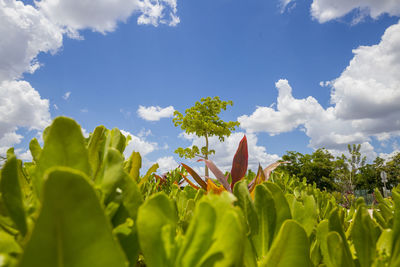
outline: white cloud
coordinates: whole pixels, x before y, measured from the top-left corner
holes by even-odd
[[[24,72],[33,73],[40,65],[36,58],[40,52],[48,52],[55,53],[62,45],[62,31],[56,26],[45,16],[31,5],[24,5],[22,1],[4,0],[0,0],[0,34],[1,38],[0,45],[0,82],[7,80],[12,80],[20,78]]]
[[[209,148],[215,150],[215,155],[210,155],[210,159],[224,172],[226,171],[230,171],[232,166],[232,161],[237,149],[240,142],[244,135],[244,133],[240,132],[235,132],[237,133],[232,133],[229,137],[225,138],[225,142],[220,142],[218,138],[214,136],[209,139]],[[268,154],[265,147],[257,145],[258,139],[256,135],[251,133],[246,134],[248,145],[249,163],[249,168],[256,172],[258,168],[259,163],[264,167],[280,159],[279,155],[273,154]],[[194,135],[180,134],[179,137],[184,138],[191,141],[193,143],[190,145],[195,145],[200,148],[205,145],[205,141],[201,138]]]
[[[39,9],[56,24],[63,28],[73,37],[79,36],[78,31],[87,28],[105,34],[105,33],[114,31],[117,26],[118,22],[125,22],[134,13],[140,13],[137,20],[138,24],[150,24],[156,26],[160,24],[168,24],[174,27],[179,21],[177,14],[177,5],[176,0],[104,0],[92,1],[70,0],[43,0],[36,3]]]
[[[146,130],[145,128],[142,128],[138,134],[138,137],[142,138],[145,137],[152,135],[153,135],[151,130],[149,129]]]
[[[317,113],[323,110],[321,106],[318,104],[317,100],[312,97],[308,97],[307,99],[295,99],[292,95],[292,89],[287,80],[280,80],[275,84],[279,92],[277,103],[277,110],[271,107],[257,107],[256,111],[251,116],[244,115],[239,117],[240,126],[250,132],[256,132],[265,131],[273,135],[292,130],[303,124]]]
[[[127,131],[121,130],[122,133],[126,136],[130,135],[132,139],[131,140],[128,144],[124,152],[125,157],[129,157],[132,153],[134,151],[138,152],[140,153],[142,157],[144,157],[148,154],[158,149],[158,144],[154,142],[150,142],[146,140],[142,137],[142,138],[135,135]]]
[[[353,0],[351,1],[347,0],[314,0],[311,6],[311,11],[312,17],[316,19],[321,23],[322,23],[345,16],[345,15],[354,10],[358,10],[358,14],[355,18],[355,22],[362,20],[362,18],[366,16],[370,16],[375,19],[376,19],[381,15],[385,13],[394,16],[400,15],[400,2],[397,0]]]
[[[280,0],[280,4],[278,5],[280,5],[281,13],[284,13],[286,10],[289,11],[295,7],[295,4],[296,6],[295,0]]]
[[[156,162],[159,164],[159,168],[157,172],[160,173],[165,173],[178,167],[179,165],[172,156],[166,156],[168,157],[163,157],[159,158]]]
[[[0,146],[4,149],[19,144],[23,137],[15,132],[18,128],[23,127],[29,130],[41,130],[50,124],[49,101],[41,98],[39,94],[28,82],[22,81],[4,81],[0,83]]]
[[[152,121],[158,121],[162,118],[165,118],[172,117],[174,112],[175,111],[173,106],[169,106],[165,108],[162,108],[158,106],[153,106],[145,107],[140,105],[137,111],[138,116],[143,119],[145,120]]]
[[[65,93],[62,97],[64,100],[68,100],[70,98],[71,92],[69,91]]]
[[[361,46],[353,50],[354,56],[349,65],[337,79],[331,81],[332,90],[331,101],[336,106],[337,116],[344,119],[375,119],[379,118],[385,120],[384,125],[389,125],[386,119],[393,121],[394,117],[398,117],[400,110],[400,74],[400,22],[389,27],[385,32],[379,44],[371,46]],[[360,126],[373,131],[381,132],[382,122],[375,127],[368,121],[362,121]],[[378,127],[378,129],[372,129]]]
[[[272,135],[291,131],[298,127],[302,127],[310,140],[309,146],[313,148],[324,147],[334,152],[345,151],[348,143],[362,143],[365,151],[370,157],[376,155],[370,143],[372,136],[380,141],[400,136],[400,86],[400,22],[387,28],[379,44],[368,46],[361,46],[353,51],[354,55],[348,66],[339,77],[331,81],[321,82],[321,86],[331,87],[331,106],[325,109],[312,96],[305,99],[295,99],[291,93],[291,87],[285,79],[275,83],[279,93],[276,109],[272,107],[257,107],[253,114],[240,116],[238,119],[244,129],[249,132],[266,132]]]
[[[304,127],[304,131],[310,138],[309,146],[313,148],[319,148],[323,147],[328,149],[333,153],[338,155],[345,151],[348,143],[363,143],[363,148],[368,150],[369,155],[373,156],[373,152],[371,152],[368,135],[355,128],[352,121],[344,120],[336,117],[335,108],[331,107],[324,109],[314,98],[310,97],[303,99],[295,99],[291,93],[291,88],[286,80],[281,80],[275,84],[279,92],[277,109],[262,107],[258,107],[253,114],[249,116],[245,115],[238,118],[242,128],[246,129],[249,132],[266,132],[272,135],[291,131],[300,126]]]
[[[381,153],[380,152],[379,157],[385,160],[386,162],[389,161],[395,156],[399,153],[400,153],[400,150],[394,150],[390,153]]]

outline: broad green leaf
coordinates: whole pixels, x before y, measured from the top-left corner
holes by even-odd
[[[127,218],[126,222],[120,225],[113,229],[113,232],[117,237],[121,246],[124,251],[126,256],[129,261],[129,266],[132,267],[136,266],[136,263],[139,255],[140,249],[137,230],[133,220],[129,218]]]
[[[400,193],[395,189],[393,190],[392,191],[392,196],[394,203],[395,206],[394,211],[393,234],[393,240],[392,251],[391,253],[392,257],[390,262],[390,266],[400,266]]]
[[[33,160],[33,161],[37,163],[39,159],[40,155],[40,154],[42,150],[38,141],[36,138],[34,138],[30,141],[29,146],[29,147]]]
[[[3,231],[0,231],[0,254],[6,254],[13,253],[20,254],[22,251],[21,247],[18,244],[13,236]]]
[[[41,195],[45,172],[52,167],[59,166],[69,167],[81,171],[90,177],[91,169],[88,159],[88,153],[86,147],[84,138],[82,134],[80,126],[73,120],[65,117],[58,117],[53,122],[48,131],[48,134],[45,140],[44,146],[39,159],[36,171],[34,183],[35,189],[39,196]]]
[[[137,182],[139,178],[140,174],[140,169],[142,164],[142,160],[139,152],[137,152],[133,151],[128,161],[128,165],[126,169],[126,170],[131,178],[135,181]]]
[[[201,202],[197,207],[194,217],[191,222],[184,239],[183,243],[181,247],[176,261],[175,266],[190,267],[197,266],[208,259],[204,259],[204,257],[212,245],[213,241],[213,236],[215,229],[216,225],[216,219],[217,215],[213,207],[209,203],[205,202]],[[214,255],[210,255],[211,257]]]
[[[232,194],[225,191],[220,195],[211,194],[206,196],[201,200],[207,202],[213,206],[216,211],[217,219],[217,223],[213,238],[214,241],[211,247],[206,254],[206,258],[213,255],[213,261],[220,257],[217,252],[223,253],[223,258],[219,259],[214,265],[208,265],[204,262],[201,266],[213,266],[217,267],[232,266],[242,267],[243,265],[244,245],[237,245],[245,243],[245,226],[244,217],[239,208],[232,205],[236,199]]]
[[[66,167],[57,167],[49,171],[43,190],[43,202],[41,211],[30,239],[27,244],[19,266],[24,267],[39,266],[43,267],[88,266],[95,267],[126,266],[126,259],[119,245],[113,237],[111,227],[104,213],[94,190],[83,173]]]
[[[258,258],[260,259],[266,256],[272,244],[276,226],[276,220],[277,214],[275,203],[271,193],[266,186],[262,185],[258,185],[255,189],[255,198],[254,203],[255,205],[256,215],[258,218],[258,229],[256,233],[251,235],[251,237],[254,246],[257,252]]]
[[[244,180],[237,182],[234,187],[233,192],[237,199],[238,199],[237,203],[238,205],[242,210],[246,218],[249,232],[250,236],[251,235],[257,234],[259,229],[258,220],[258,218],[254,204],[252,200],[245,180]]]
[[[0,183],[2,198],[9,215],[23,236],[27,233],[27,224],[21,189],[19,181],[18,166],[18,162],[15,156],[10,156],[7,160],[1,172],[1,179]]]
[[[339,212],[338,208],[334,208],[331,213],[329,219],[329,230],[337,232],[341,238],[341,243],[343,247],[343,262],[345,262],[350,265],[344,265],[349,267],[354,266],[354,262],[352,259],[352,255],[350,251],[349,245],[347,241],[346,236],[344,232],[343,225],[341,221],[339,216]],[[332,237],[333,242],[338,242],[336,238],[337,237]]]
[[[107,129],[103,126],[97,126],[91,135],[89,140],[88,147],[88,156],[89,162],[91,166],[93,177],[96,177],[101,165],[104,155],[104,148],[106,140],[106,134],[105,136]]]
[[[327,265],[325,266],[331,267],[334,265],[331,261],[329,252],[328,248],[327,237],[329,233],[329,222],[326,218],[318,224],[316,233],[316,237],[319,242],[320,246],[321,253],[323,257],[323,262]]]
[[[349,258],[346,255],[346,251],[345,249],[343,240],[340,235],[336,232],[330,232],[327,236],[327,244],[328,252],[331,264],[333,264],[328,267],[341,267],[354,266],[354,262]]]
[[[173,262],[171,257],[173,248],[170,246],[174,241],[175,231],[177,220],[177,212],[173,202],[163,193],[158,193],[147,199],[139,209],[138,213],[137,224],[140,246],[145,258],[146,265],[150,267],[164,267],[162,266],[174,267]]]
[[[381,234],[376,244],[376,252],[378,260],[381,261],[386,262],[391,256],[393,241],[393,231],[390,229],[385,229]]]
[[[282,191],[277,185],[270,182],[267,182],[262,185],[264,186],[268,189],[272,196],[276,209],[276,214],[275,235],[279,232],[281,226],[285,220],[290,219],[291,219],[291,214],[289,206],[287,201]]]
[[[126,143],[126,137],[121,133],[119,129],[115,128],[111,130],[110,135],[110,141],[109,146],[114,148],[118,150],[121,154],[124,152]]]
[[[294,198],[292,202],[291,208],[293,219],[294,219],[302,225],[306,231],[308,236],[310,236],[314,229],[317,222],[318,215],[317,212],[317,207],[315,201],[313,197],[305,194],[303,194],[302,198],[303,202],[298,201]]]
[[[136,220],[139,207],[143,202],[143,198],[136,182],[127,177],[126,176],[124,184],[122,186],[122,202],[127,211],[129,215],[132,219]]]
[[[152,165],[148,170],[146,174],[140,181],[138,185],[139,185],[139,187],[146,183],[147,183],[147,182],[151,177],[152,173],[156,172],[156,171],[159,167],[158,163],[156,163]]]
[[[376,247],[376,243],[380,233],[375,227],[374,223],[370,217],[370,216],[364,205],[360,205],[356,212],[353,221],[350,235],[353,241],[357,256],[361,267],[369,267],[373,262],[375,258]]]
[[[260,266],[288,267],[298,266],[307,267],[311,267],[312,265],[309,254],[310,252],[310,247],[307,235],[305,231],[298,223],[293,220],[286,220],[283,224],[268,253],[267,256]]]
[[[107,154],[104,160],[104,173],[101,181],[97,180],[96,182],[99,182],[103,191],[105,195],[105,199],[107,200],[108,196],[115,192],[116,188],[120,185],[122,181],[127,175],[124,170],[123,165],[123,158],[119,151],[113,148],[109,148],[107,151]]]

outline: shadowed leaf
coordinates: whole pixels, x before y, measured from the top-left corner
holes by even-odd
[[[1,172],[1,180],[0,186],[1,190],[2,198],[9,214],[11,218],[14,222],[21,234],[25,235],[27,231],[27,227],[26,218],[23,202],[21,190],[19,182],[18,171],[18,164],[17,160],[15,156],[8,157],[8,159]]]

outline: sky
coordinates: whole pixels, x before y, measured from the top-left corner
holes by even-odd
[[[326,148],[335,155],[345,154],[348,144],[362,144],[362,152],[371,161],[377,156],[388,158],[400,150],[400,0],[308,0],[214,0],[192,1],[170,0],[105,0],[91,1],[69,0],[50,0],[30,1],[0,0],[0,155],[13,145],[21,159],[31,160],[27,145],[33,136],[40,140],[43,129],[57,116],[70,116],[79,123],[86,137],[99,124],[111,129],[117,127],[132,138],[125,152],[126,157],[133,151],[140,151],[145,168],[158,161],[161,173],[176,167],[181,162],[197,166],[193,160],[181,159],[174,153],[175,148],[194,145],[203,146],[204,140],[185,134],[172,123],[173,111],[183,112],[203,97],[218,96],[223,100],[232,100],[234,104],[220,115],[226,121],[239,121],[240,125],[223,144],[213,137],[209,145],[217,151],[211,158],[224,170],[229,171],[234,153],[242,137],[246,134],[249,146],[249,168],[256,169],[259,163],[264,167],[277,160],[288,151],[310,153],[319,148]]]

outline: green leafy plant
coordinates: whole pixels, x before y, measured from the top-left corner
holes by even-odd
[[[205,141],[205,146],[201,147],[200,149],[196,146],[185,148],[180,147],[175,151],[180,157],[193,158],[197,156],[208,160],[209,155],[215,153],[215,151],[209,148],[209,138],[216,135],[222,143],[226,137],[229,137],[232,131],[235,130],[235,127],[239,126],[239,122],[233,121],[226,122],[219,118],[219,114],[222,110],[226,110],[228,105],[233,106],[233,101],[221,101],[219,97],[217,96],[213,98],[209,97],[201,99],[201,103],[197,101],[193,107],[185,110],[185,115],[176,110],[174,113],[173,123],[177,128],[178,126],[188,134],[194,134],[198,137],[204,137]],[[205,176],[209,176],[208,167],[205,165]]]

